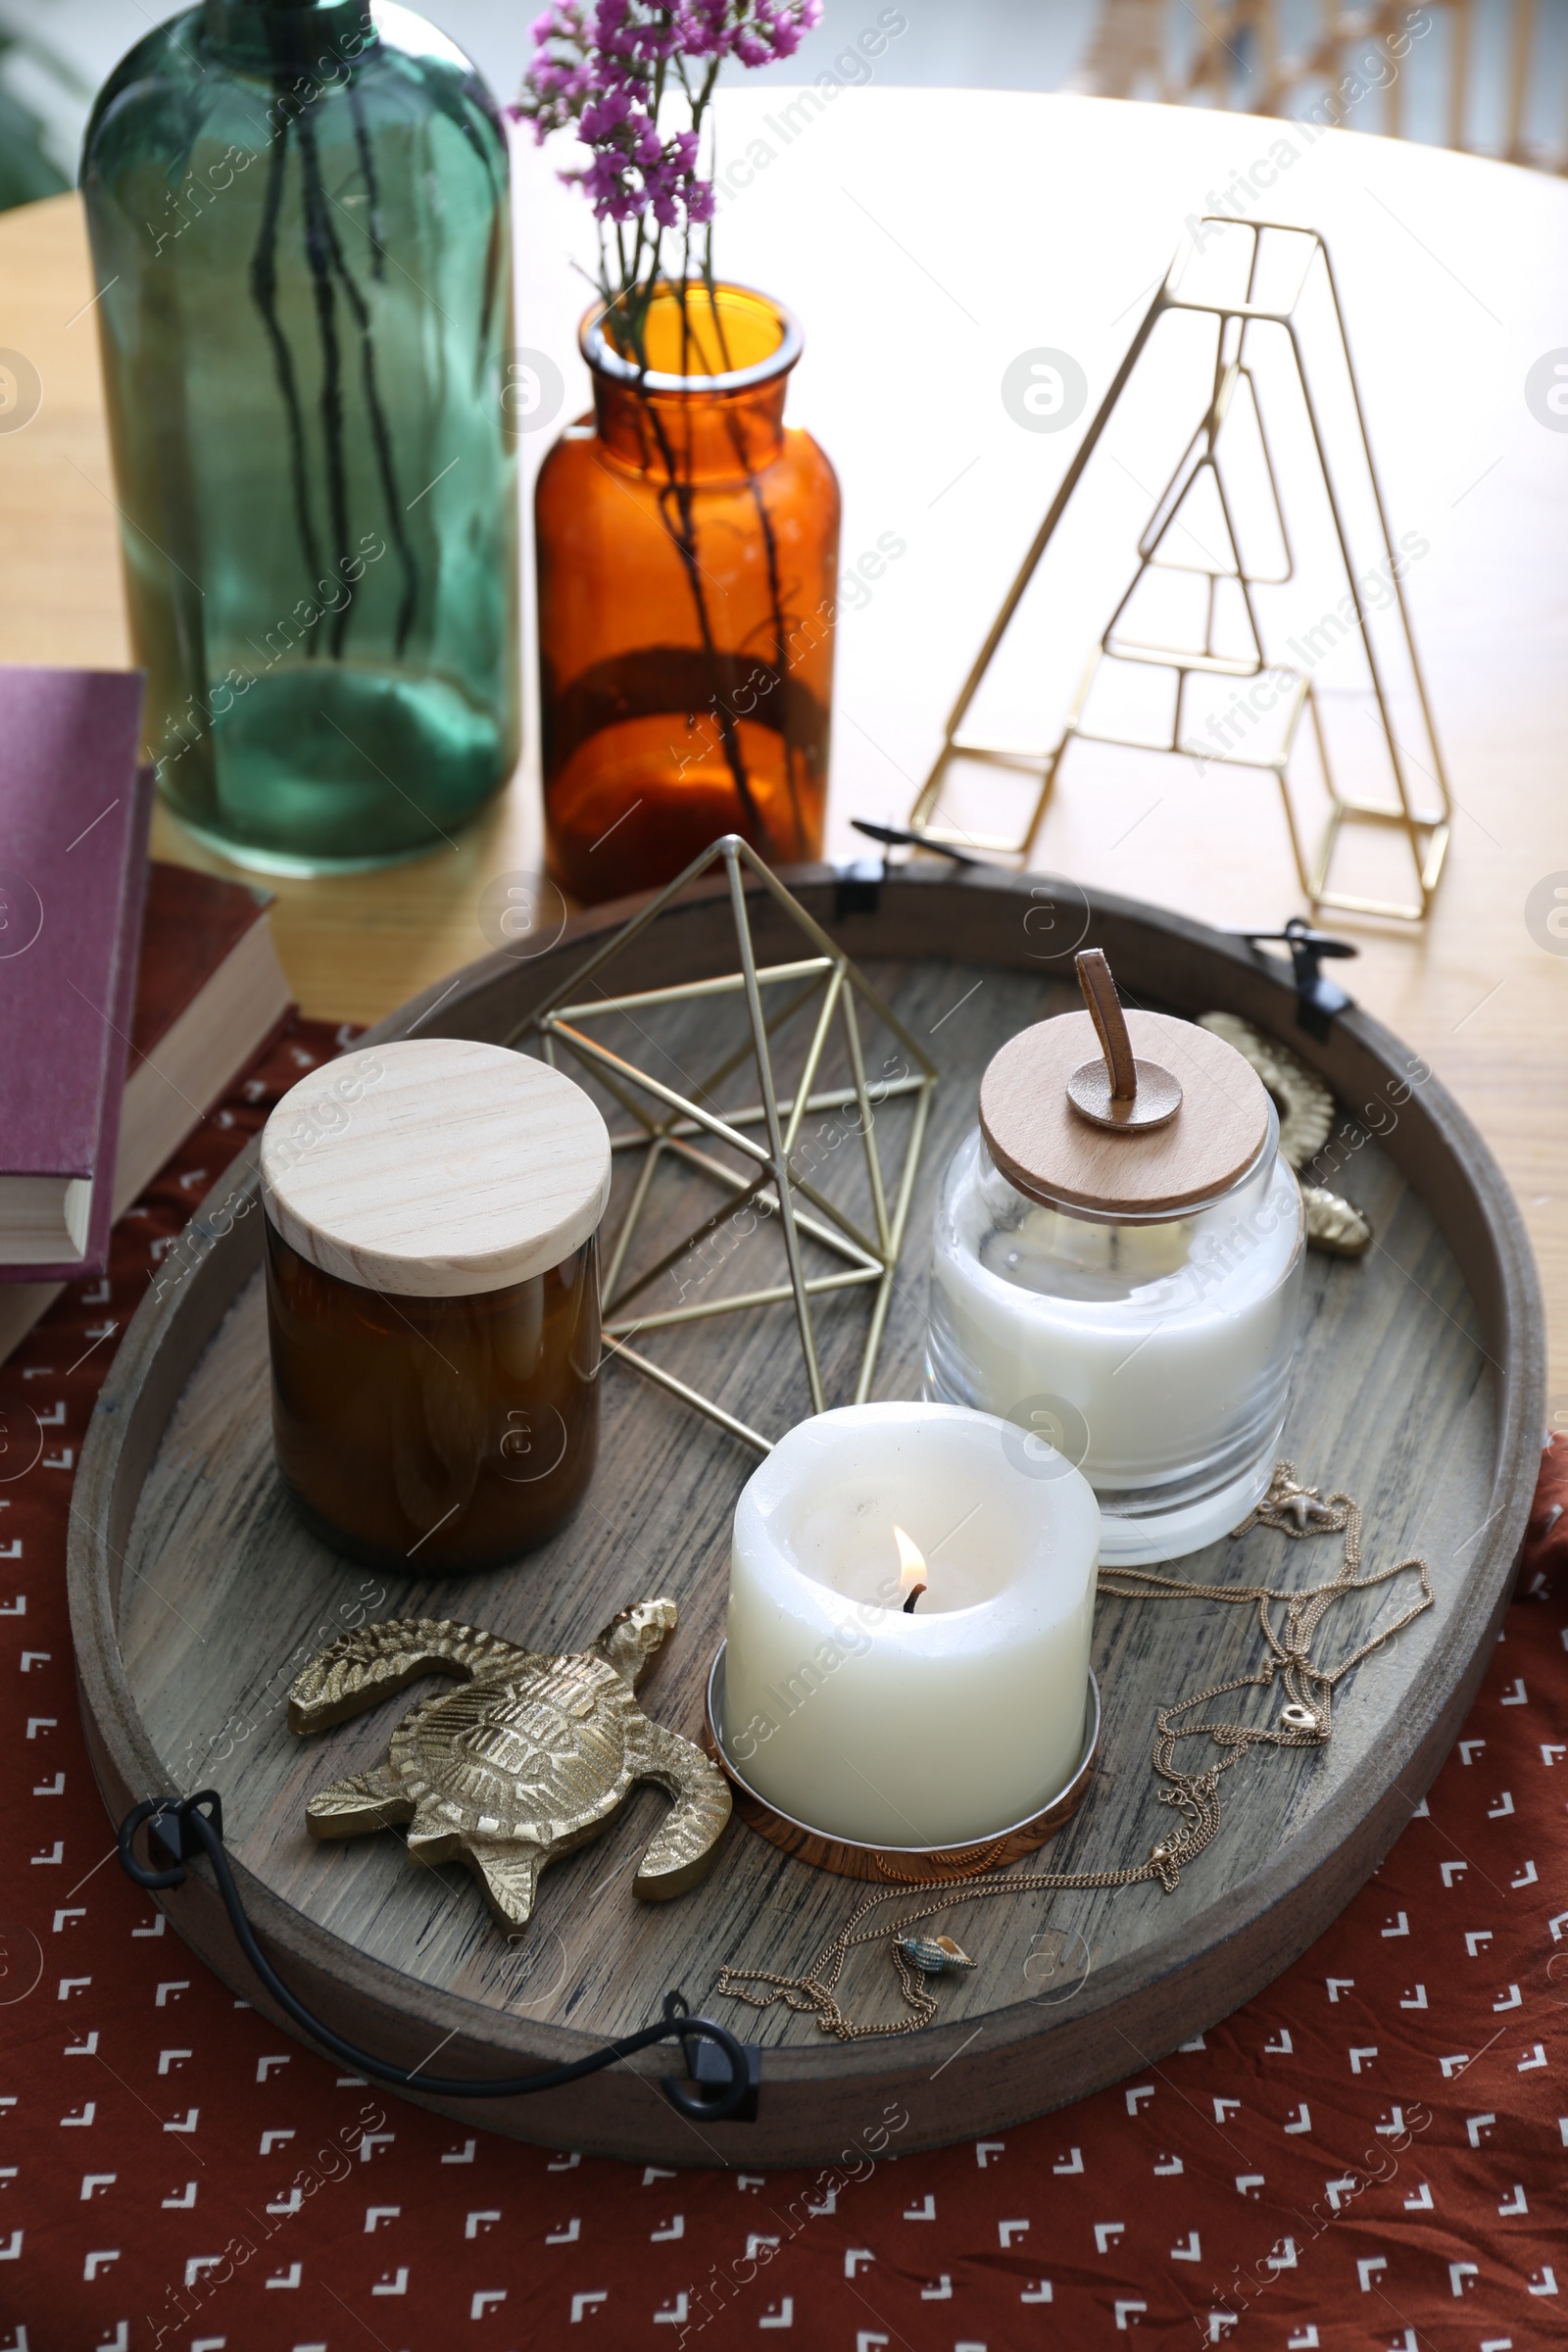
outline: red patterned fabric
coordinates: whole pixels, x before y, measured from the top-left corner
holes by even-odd
[[[1123,2333],[1171,2344],[1542,2352],[1568,2336],[1568,1441],[1546,1457],[1518,1596],[1464,1737],[1380,1873],[1302,1961],[1196,2046],[1130,2071],[1125,2083],[1034,2124],[943,2151],[807,2174],[677,2174],[534,2149],[438,2119],[351,2081],[238,2003],[120,1873],[78,1728],[63,1580],[71,1476],[99,1382],[157,1253],[286,1086],[349,1036],[296,1023],[118,1229],[107,1286],[77,1286],[0,1375],[11,1452],[0,1455],[0,1726],[7,1792],[0,1923],[0,2351],[416,2352],[748,2345],[787,2341],[845,2352],[1014,2352],[1014,2347],[1107,2345]],[[15,1470],[20,1398],[37,1409],[44,1445],[32,1468]]]

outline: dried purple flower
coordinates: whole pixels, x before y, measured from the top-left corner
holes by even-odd
[[[732,56],[747,68],[767,65],[795,54],[804,32],[820,21],[821,0],[677,0],[665,7],[649,0],[556,0],[530,26],[536,49],[514,114],[532,122],[540,142],[553,131],[572,129],[590,152],[587,164],[561,176],[583,189],[599,220],[613,227],[616,269],[603,244],[602,290],[608,303],[634,318],[645,305],[662,271],[661,245],[665,231],[678,231],[685,241],[683,274],[689,273],[691,231],[710,231],[715,206],[712,183],[699,172],[702,128],[721,62]],[[660,122],[665,105],[686,109],[688,124],[666,136]],[[620,231],[634,225],[637,237],[629,256]],[[710,252],[704,251],[703,275],[711,277]]]

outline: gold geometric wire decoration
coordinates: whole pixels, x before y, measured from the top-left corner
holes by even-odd
[[[813,1415],[827,1408],[811,1301],[828,1293],[862,1288],[870,1293],[870,1314],[854,1402],[869,1396],[925,1133],[936,1068],[871,985],[740,836],[719,838],[574,972],[555,998],[507,1041],[535,1035],[553,1067],[564,1051],[609,1092],[632,1124],[611,1136],[612,1152],[646,1152],[601,1277],[606,1358],[626,1363],[764,1455],[773,1441],[630,1345],[633,1336],[793,1301]],[[591,994],[606,966],[642,934],[682,891],[719,864],[726,873],[740,968],[727,975],[617,996]],[[589,1027],[600,1018],[736,995],[744,997],[749,1036],[684,1093],[606,1045]],[[749,1209],[777,1218],[789,1275],[787,1282],[639,1314],[627,1311],[639,1296],[698,1248],[720,1220]],[[658,1169],[670,1159],[727,1196],[720,1208],[650,1267],[627,1279],[627,1258]],[[870,1231],[823,1191],[799,1162],[801,1131],[808,1114],[853,1108],[857,1112],[871,1206]],[[813,951],[792,960],[759,966],[754,949],[744,876],[753,875]],[[877,1141],[876,1111],[881,1102],[912,1096],[912,1119],[896,1181],[886,1179]],[[856,1000],[895,1038],[905,1061],[898,1074],[868,1083]],[[793,1093],[780,1097],[773,1067],[777,1036],[814,1003],[814,1018]],[[705,1102],[751,1058],[755,1062],[759,1100],[738,1109],[712,1110]],[[851,1077],[848,1085],[818,1088],[815,1079],[835,1029],[842,1033]],[[802,1250],[808,1239],[844,1262],[830,1274],[808,1274]],[[749,1163],[744,1174],[701,1148],[704,1135],[719,1141]]]
[[[908,829],[923,843],[974,849],[1027,863],[1070,743],[1078,740],[1199,758],[1213,764],[1270,772],[1277,776],[1300,887],[1312,906],[1411,921],[1423,920],[1438,885],[1449,838],[1450,796],[1392,540],[1329,251],[1319,233],[1288,224],[1205,215],[1200,222],[1250,236],[1245,294],[1228,302],[1181,293],[1191,253],[1179,253],[1156,293],[1054,499],[947,721],[942,749],[912,807]],[[1160,319],[1177,312],[1211,318],[1216,325],[1212,381],[1204,410],[1137,544],[1137,569],[1090,657],[1056,743],[1047,751],[973,740],[960,732],[988,670],[1142,355]],[[1343,792],[1335,776],[1311,667],[1266,659],[1253,589],[1282,586],[1296,576],[1296,563],[1249,344],[1262,326],[1281,327],[1287,336],[1370,679],[1393,781],[1393,799],[1369,800]],[[1419,763],[1398,739],[1318,405],[1314,399],[1297,314],[1321,257],[1396,612],[1426,738],[1434,797],[1423,798],[1406,771]],[[1189,679],[1196,675],[1257,679],[1265,670],[1279,686],[1278,732],[1273,753],[1184,740]],[[1040,776],[1039,791],[1021,838],[976,834],[938,821],[948,770],[956,759]],[[1086,704],[1103,664],[1141,663],[1176,673],[1168,739],[1160,743],[1099,729],[1086,721]],[[1253,417],[1284,564],[1273,572],[1248,568],[1224,464],[1224,429],[1246,407]],[[1197,572],[1208,581],[1201,644],[1184,645],[1129,638],[1118,630],[1150,573],[1157,569]],[[1397,829],[1409,850],[1413,885],[1409,900],[1379,899],[1332,886],[1331,874],[1344,828],[1350,823]],[[1330,806],[1327,824],[1314,853],[1308,851],[1291,784],[1289,763],[1304,723],[1310,730]],[[1168,545],[1184,512],[1209,484],[1222,551],[1202,564],[1176,561]],[[1304,239],[1307,255],[1288,302],[1275,307],[1255,299],[1265,237]],[[1239,652],[1220,647],[1218,590],[1231,582],[1241,601],[1250,644]]]

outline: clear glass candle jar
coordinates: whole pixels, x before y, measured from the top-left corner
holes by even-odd
[[[274,1444],[278,1468],[300,1515],[326,1544],[350,1556],[420,1574],[496,1566],[547,1539],[567,1521],[584,1496],[597,1456],[600,1328],[596,1229],[609,1188],[609,1142],[600,1113],[571,1080],[528,1057],[467,1041],[420,1040],[366,1051],[301,1082],[275,1109],[263,1138],[263,1170]]]
[[[946,1173],[935,1219],[925,1380],[927,1396],[1003,1416],[1018,1427],[1020,1447],[1047,1477],[1071,1462],[1090,1480],[1102,1510],[1102,1562],[1133,1565],[1180,1556],[1217,1540],[1242,1519],[1265,1492],[1285,1422],[1299,1298],[1305,1223],[1296,1175],[1277,1153],[1278,1116],[1265,1095],[1258,1112],[1259,1142],[1239,1175],[1170,1211],[1098,1213],[1080,1201],[1069,1209],[1032,1197],[1005,1175],[979,1128],[959,1147]],[[1127,1136],[1113,1150],[1138,1152],[1138,1140]]]

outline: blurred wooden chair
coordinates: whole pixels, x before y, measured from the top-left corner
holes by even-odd
[[[1085,58],[1069,86],[1102,96],[1158,98],[1168,103],[1200,103],[1272,116],[1304,115],[1326,104],[1336,121],[1337,94],[1351,76],[1382,93],[1377,127],[1391,136],[1412,135],[1408,73],[1390,45],[1410,31],[1412,15],[1430,15],[1444,38],[1429,50],[1430,32],[1407,42],[1406,55],[1419,45],[1424,81],[1436,57],[1443,83],[1439,108],[1443,144],[1568,174],[1568,147],[1557,127],[1544,140],[1526,126],[1551,48],[1545,12],[1533,0],[1506,0],[1503,9],[1479,7],[1476,0],[1426,0],[1425,10],[1412,11],[1409,0],[1378,0],[1350,10],[1334,0],[1311,0],[1311,25],[1300,38],[1303,7],[1263,0],[1102,0]],[[1368,81],[1357,66],[1376,50],[1396,67],[1385,81]],[[1558,91],[1556,125],[1568,129],[1568,93]]]

